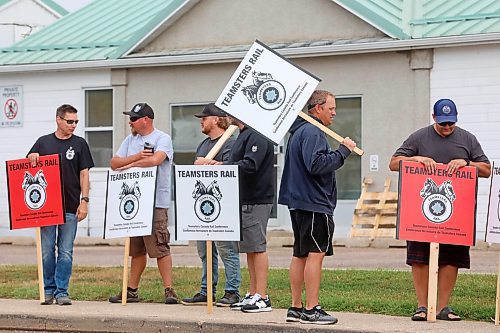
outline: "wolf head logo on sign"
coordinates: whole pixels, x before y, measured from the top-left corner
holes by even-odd
[[[222,199],[222,194],[216,180],[212,181],[207,188],[200,180],[196,180],[195,189],[192,194],[192,196],[195,200],[194,208],[196,216],[203,222],[210,223],[217,219],[220,213],[220,205],[219,201]]]
[[[452,214],[453,210],[453,202],[456,198],[451,181],[447,180],[438,187],[436,183],[431,179],[427,178],[424,183],[424,186],[419,194],[424,199],[422,205],[422,211],[425,217],[432,223],[442,223],[448,220]]]

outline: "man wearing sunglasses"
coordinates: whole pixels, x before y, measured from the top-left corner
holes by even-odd
[[[489,160],[485,155],[478,141],[474,135],[456,125],[458,112],[455,103],[449,99],[440,99],[434,104],[433,111],[434,124],[418,130],[409,136],[396,151],[391,159],[389,166],[391,171],[399,171],[399,161],[412,161],[422,163],[428,172],[434,172],[437,163],[447,164],[447,172],[452,173],[464,166],[473,166],[477,168],[479,177],[489,177],[491,168]],[[456,245],[440,244],[439,251],[438,298],[437,310],[439,311],[437,319],[456,321],[462,319],[447,305],[455,285],[458,273],[458,268],[470,268],[470,262],[469,247]],[[406,263],[412,267],[413,281],[416,293],[418,304],[417,310],[411,319],[415,321],[427,321],[427,296],[429,269],[429,243],[412,241],[407,241],[407,258]]]
[[[55,132],[39,138],[30,150],[27,157],[35,167],[40,156],[55,154],[59,154],[61,158],[62,170],[62,176],[64,187],[65,223],[60,225],[41,227],[41,241],[45,300],[40,304],[45,305],[53,304],[54,300],[60,305],[72,305],[68,290],[68,286],[72,271],[73,245],[77,230],[78,222],[86,218],[88,212],[89,192],[89,171],[94,165],[88,144],[83,138],[73,134],[78,123],[77,111],[72,105],[64,104],[57,108],[56,119],[57,128]],[[57,258],[56,255],[56,244],[57,246]]]
[[[156,182],[157,188],[155,202],[153,232],[151,236],[130,237],[130,249],[131,263],[130,278],[127,290],[127,302],[139,302],[138,289],[141,276],[147,264],[147,256],[157,259],[157,264],[162,278],[165,291],[165,304],[174,304],[178,303],[178,298],[172,286],[172,261],[169,244],[170,236],[168,229],[168,211],[170,200],[170,173],[173,156],[172,140],[169,135],[155,128],[153,124],[154,111],[147,103],[138,103],[128,112],[122,113],[129,116],[129,123],[132,133],[125,138],[116,154],[110,161],[110,165],[113,170],[123,170],[133,167],[145,167],[158,166],[158,172]],[[109,298],[110,303],[120,303],[122,297],[120,292],[118,295]]]

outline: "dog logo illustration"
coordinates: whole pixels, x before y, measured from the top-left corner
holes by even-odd
[[[140,189],[137,180],[131,187],[127,183],[123,182],[119,196],[120,202],[119,211],[122,218],[126,220],[130,220],[134,218],[137,214],[139,210],[139,199],[141,195]]]
[[[209,223],[215,221],[218,217],[220,213],[220,202],[222,195],[218,184],[216,180],[212,181],[207,188],[200,180],[196,180],[195,188],[191,196],[195,199],[194,210],[197,217],[203,222]]]
[[[264,73],[257,71],[252,71],[253,84],[242,88],[242,92],[247,98],[250,104],[258,103],[259,106],[266,110],[274,110],[280,107],[283,103],[286,96],[286,92],[284,86],[279,82],[273,79],[272,75],[269,73]]]
[[[24,199],[26,204],[29,208],[33,210],[37,210],[43,207],[46,201],[46,188],[48,184],[42,170],[39,170],[33,177],[29,172],[25,172],[24,178],[22,184],[22,188],[25,192]]]
[[[424,186],[420,192],[420,196],[424,199],[422,205],[422,211],[424,215],[430,222],[438,224],[446,222],[451,216],[453,212],[453,203],[456,198],[451,181],[452,180],[447,180],[439,186],[431,179],[427,178],[424,183]]]

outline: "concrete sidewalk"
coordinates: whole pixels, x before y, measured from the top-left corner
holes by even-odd
[[[254,332],[324,332],[328,331],[341,332],[415,332],[479,332],[484,333],[499,332],[500,328],[491,323],[465,321],[457,322],[413,322],[407,317],[396,317],[380,315],[349,313],[333,313],[339,320],[338,324],[325,326],[285,322],[286,309],[276,309],[268,313],[251,314],[233,311],[226,308],[214,307],[214,314],[208,315],[206,307],[141,303],[123,305],[104,302],[87,302],[77,301],[71,306],[41,306],[37,300],[10,300],[0,299],[0,329],[75,332],[184,332],[188,333],[213,332],[249,333]]]

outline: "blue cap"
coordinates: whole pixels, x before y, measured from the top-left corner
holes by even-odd
[[[455,103],[450,99],[440,99],[434,104],[433,113],[435,116],[435,120],[437,123],[448,122],[457,122],[457,116],[458,112]]]

